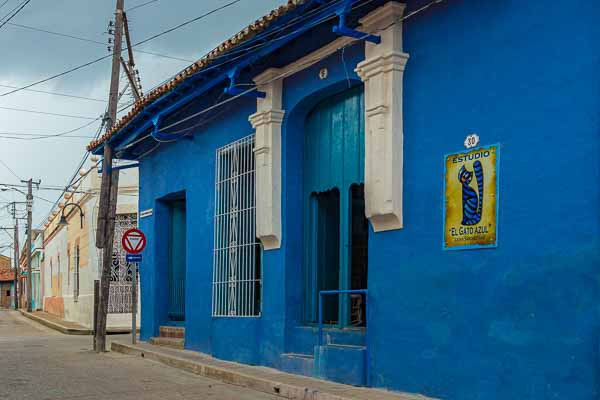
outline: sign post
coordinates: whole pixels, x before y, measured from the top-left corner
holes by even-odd
[[[131,297],[132,305],[131,303],[132,323],[132,344],[136,344],[137,326],[136,320],[137,314],[137,283],[138,265],[142,260],[142,255],[140,254],[146,246],[146,238],[142,231],[135,229],[128,229],[123,235],[121,243],[123,248],[126,252],[126,262],[131,263],[132,265],[132,287],[131,291],[132,295]]]

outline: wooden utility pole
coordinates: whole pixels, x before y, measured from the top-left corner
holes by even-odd
[[[124,33],[126,41],[128,53],[128,60],[127,64],[121,56],[121,62],[125,72],[128,79],[134,96],[136,101],[140,99],[142,94],[141,90],[141,86],[139,83],[139,77],[136,83],[136,74],[134,56],[132,48],[132,44],[129,30],[127,17],[125,13],[123,15],[123,25]]]
[[[110,282],[116,209],[118,190],[119,171],[112,168],[113,160],[113,151],[109,143],[105,140],[104,147],[100,200],[96,239],[96,246],[102,250],[102,267],[100,289],[94,341],[94,348],[96,352],[106,352],[106,327],[108,307]],[[120,62],[122,47],[124,0],[116,0],[114,40],[110,88],[107,118],[107,131],[116,123],[118,98],[120,67]]]
[[[27,311],[32,313],[32,272],[31,263],[32,259],[31,255],[32,235],[33,234],[32,223],[33,193],[32,195],[33,178],[26,181],[21,181],[28,184],[28,190],[26,198],[27,216],[27,231],[26,248],[27,282]]]
[[[13,256],[15,259],[14,263],[15,267],[15,284],[13,296],[15,303],[15,310],[19,309],[19,297],[17,293],[19,277],[19,229],[17,217],[15,214],[15,226],[13,229],[13,248],[14,246],[13,252]],[[15,205],[13,202],[13,210],[15,210]]]
[[[15,213],[14,216],[15,221],[14,232],[14,265],[15,269],[14,274],[15,283],[14,284],[14,307],[16,311],[19,306],[19,298],[18,294],[19,288],[18,276],[19,264],[19,247],[18,224],[18,220],[16,216],[16,206],[13,202],[13,209]]]
[[[16,311],[19,307],[19,286],[20,288],[19,281],[19,244],[18,221],[16,206],[17,202],[11,202],[11,213],[14,220],[14,227],[13,231],[14,237],[13,243],[14,249],[13,248],[14,266],[14,291],[13,295],[14,299],[14,308]]]

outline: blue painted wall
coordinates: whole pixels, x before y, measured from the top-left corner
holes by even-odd
[[[600,372],[598,353],[600,282],[600,123],[600,3],[584,1],[454,1],[405,22],[404,48],[411,55],[405,75],[404,96],[405,143],[404,198],[404,230],[373,234],[370,238],[369,288],[374,298],[370,322],[375,339],[374,362],[375,384],[453,399],[598,399]],[[461,149],[464,136],[477,131],[484,144],[500,143],[499,248],[492,250],[441,252],[443,155]]]
[[[372,369],[373,385],[451,399],[559,399],[588,400],[600,398],[599,336],[600,328],[600,28],[600,3],[581,0],[483,1],[452,0],[404,22],[404,48],[411,56],[405,73],[404,94],[404,230],[369,234],[369,289],[372,301],[368,324],[373,342]],[[311,353],[316,340],[314,329],[302,326],[302,206],[304,120],[312,107],[325,98],[360,83],[352,69],[364,57],[362,45],[355,45],[326,59],[284,81],[284,120],[282,181],[283,239],[281,249],[263,253],[263,315],[259,318],[211,318],[211,299],[215,149],[253,132],[246,118],[257,110],[254,99],[239,99],[232,111],[213,120],[190,140],[164,145],[140,160],[140,210],[154,208],[154,216],[140,220],[142,229],[150,234],[142,268],[142,339],[157,335],[159,325],[165,324],[168,292],[165,271],[167,229],[161,224],[167,216],[162,198],[185,190],[187,205],[187,254],[186,347],[231,360],[281,367],[281,352]],[[498,249],[442,252],[443,154],[461,150],[465,135],[477,131],[483,144],[500,143],[499,244]],[[361,344],[361,333],[333,332],[333,336]],[[317,72],[327,66],[329,79],[319,80]],[[409,2],[409,9],[418,8],[423,2]]]

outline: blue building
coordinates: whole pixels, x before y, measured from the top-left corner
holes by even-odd
[[[446,1],[291,1],[259,20],[142,99],[112,130],[88,147],[100,155],[107,140],[119,158],[139,161],[141,229],[149,236],[141,268],[142,340],[157,336],[161,326],[185,326],[185,348],[244,363],[261,365],[342,382],[412,392],[448,399],[598,399],[600,388],[599,330],[600,326],[600,93],[600,2],[577,0]],[[474,161],[465,161],[458,177],[444,166],[464,149],[465,137],[474,133],[479,137],[478,149],[495,151],[494,176],[480,174]],[[494,233],[486,246],[448,247],[448,217],[463,212],[462,228]],[[448,198],[449,185],[462,185],[462,197]],[[482,202],[492,189],[494,205],[482,210]],[[493,221],[481,227],[482,217]]]

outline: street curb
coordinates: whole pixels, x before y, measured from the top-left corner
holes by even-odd
[[[197,361],[190,360],[149,350],[132,345],[112,342],[111,347],[112,351],[124,354],[137,356],[159,362],[166,365],[229,384],[244,387],[255,391],[269,394],[292,400],[357,400],[357,397],[349,397],[321,391],[315,388],[284,383],[246,374],[230,369],[220,367]],[[416,396],[410,395],[404,396],[390,393],[389,400],[414,400],[418,399],[427,400],[435,400],[422,396]],[[383,399],[382,394],[378,393],[378,398]]]
[[[22,310],[19,310],[22,315],[45,326],[60,332],[67,335],[92,335],[92,329],[80,328],[69,328],[30,313]]]
[[[86,328],[74,328],[66,327],[62,325],[39,316],[33,314],[23,310],[18,310],[22,315],[34,321],[67,335],[93,335],[93,330]],[[108,327],[107,330],[107,335],[130,334],[131,332],[131,328],[121,327]],[[140,329],[138,327],[137,332],[139,333]]]

